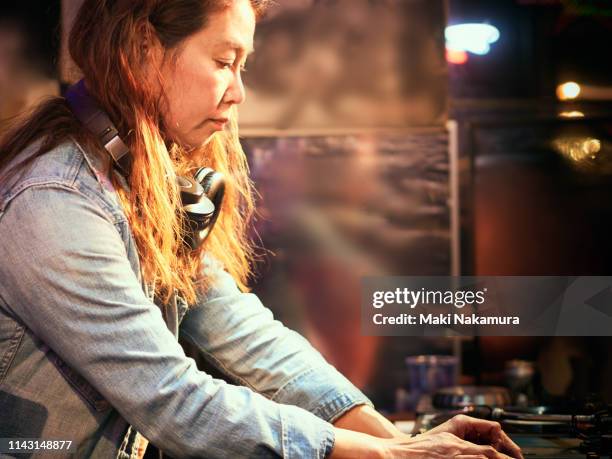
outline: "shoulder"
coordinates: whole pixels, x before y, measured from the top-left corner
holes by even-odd
[[[19,196],[27,190],[37,190],[37,194],[43,193],[47,190],[61,189],[73,192],[92,202],[103,209],[113,221],[126,220],[123,213],[114,189],[109,178],[110,167],[98,153],[84,150],[74,139],[70,138],[49,150],[38,155],[24,168],[16,174],[10,174],[8,179],[0,181],[0,215]],[[40,148],[41,142],[37,141],[33,143],[27,148],[11,163],[7,166],[6,171],[10,171],[13,167],[35,155]]]

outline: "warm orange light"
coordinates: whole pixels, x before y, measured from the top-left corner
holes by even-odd
[[[565,118],[582,118],[585,116],[583,112],[579,111],[564,111],[558,114],[562,117]]]
[[[596,159],[596,157],[601,150],[601,142],[598,138],[585,137],[587,138],[575,137],[566,137],[553,140],[553,148],[564,156],[576,162],[580,162],[591,159]]]
[[[455,50],[446,48],[446,59],[448,63],[455,64],[459,65],[467,63],[468,57],[467,52],[463,50]]]
[[[561,100],[569,100],[576,99],[580,94],[581,90],[580,85],[574,82],[567,82],[558,86],[556,91],[557,97]]]

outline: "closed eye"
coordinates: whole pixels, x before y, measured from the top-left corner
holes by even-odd
[[[216,61],[219,68],[224,69],[229,69],[231,70],[233,68],[234,64],[233,62],[223,61],[217,60],[219,61]],[[247,65],[243,64],[239,67],[241,72],[246,72],[246,66]]]
[[[231,69],[233,64],[232,62],[220,61],[216,61],[219,68],[226,69]]]

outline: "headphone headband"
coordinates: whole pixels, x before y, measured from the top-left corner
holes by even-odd
[[[79,121],[91,132],[98,138],[113,160],[115,165],[126,178],[131,170],[132,160],[129,149],[119,135],[118,131],[106,113],[102,110],[94,99],[89,93],[86,88],[84,80],[83,79],[68,89],[65,96],[69,106]]]
[[[187,216],[183,220],[183,243],[192,250],[197,249],[209,235],[216,221],[221,209],[225,186],[223,175],[209,168],[199,168],[194,179],[190,178],[177,176],[177,183],[180,193],[182,205],[182,212]],[[132,156],[127,146],[120,137],[118,131],[108,116],[99,106],[87,90],[83,79],[71,87],[66,92],[65,97],[71,110],[83,125],[98,138],[113,160],[115,166],[122,175],[127,178],[131,172],[132,162]]]

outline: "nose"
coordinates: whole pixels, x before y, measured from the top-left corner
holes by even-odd
[[[241,73],[239,70],[233,73],[233,77],[231,82],[227,89],[225,96],[225,102],[229,104],[236,105],[242,104],[245,100],[246,96],[244,86],[242,80]]]

